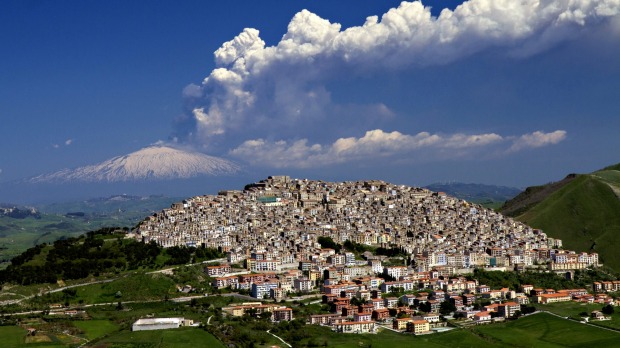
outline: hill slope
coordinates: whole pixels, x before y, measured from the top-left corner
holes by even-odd
[[[590,174],[570,175],[563,180],[559,182],[527,189],[523,194],[508,202],[500,211],[505,214],[514,216],[519,220],[535,228],[539,228],[545,231],[548,236],[562,239],[566,248],[585,251],[589,250],[598,252],[602,262],[616,270],[620,269],[620,253],[616,253],[620,245],[620,165],[615,165]]]
[[[149,196],[144,197],[123,195],[117,195],[105,198],[99,198],[81,201],[43,205],[32,208],[21,207],[9,204],[0,204],[0,269],[4,267],[10,259],[27,249],[41,243],[50,243],[60,238],[75,237],[98,228],[113,226],[131,227],[153,213],[167,207],[182,199],[177,197]],[[10,209],[10,213],[2,213]]]

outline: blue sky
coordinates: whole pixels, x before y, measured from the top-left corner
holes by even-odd
[[[475,182],[523,187],[555,180],[570,172],[588,172],[620,161],[620,28],[619,5],[611,1],[541,1],[539,8],[512,1],[471,0],[458,8],[453,1],[429,1],[430,15],[418,4],[402,4],[398,1],[239,1],[233,2],[173,1],[4,1],[0,13],[0,119],[0,182],[91,164],[159,142],[190,146],[205,153],[237,161],[257,175],[282,174],[331,180],[375,178],[417,186],[442,181]],[[439,12],[446,6],[455,12]]]

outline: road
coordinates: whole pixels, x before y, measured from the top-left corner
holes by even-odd
[[[28,296],[20,295],[24,298],[13,300],[9,300],[0,302],[0,305],[5,305],[16,304],[21,302],[32,298],[50,293],[54,293],[62,291],[66,289],[74,288],[79,287],[96,284],[105,283],[111,282],[119,278],[115,278],[113,279],[109,279],[103,280],[84,283],[71,285],[62,287],[55,289],[43,291],[38,294]]]
[[[270,330],[265,331],[279,340],[284,344],[288,346],[288,347],[292,347],[293,346],[283,340],[282,338],[270,332]]]
[[[74,288],[96,284],[107,283],[117,280],[119,277],[115,278],[102,280],[78,284],[71,285],[58,288],[46,291],[43,291],[36,295],[24,296],[26,295],[19,295],[24,297],[19,299],[0,301],[0,305],[4,305],[17,304],[21,302],[32,298],[38,295],[41,296],[50,293],[54,293],[62,291],[66,289]],[[206,264],[220,262],[226,262],[227,260],[223,258],[213,260],[205,261],[200,263],[196,263],[185,265],[180,265],[164,269],[148,272],[147,274],[161,273],[168,274],[172,274],[173,270],[180,267]],[[238,274],[244,274],[250,272],[238,272]],[[12,293],[5,293],[9,294],[18,295]],[[184,302],[182,301],[176,301],[179,302]],[[196,297],[191,297],[190,299]]]

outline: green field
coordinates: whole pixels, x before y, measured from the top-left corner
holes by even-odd
[[[137,332],[125,331],[102,340],[97,344],[109,344],[109,348],[121,347],[126,348],[170,348],[201,347],[209,347],[217,348],[225,346],[209,333],[199,328],[180,328],[171,330],[141,331]]]
[[[72,324],[83,331],[85,336],[88,340],[92,340],[114,332],[119,330],[119,327],[114,322],[107,320],[86,320],[82,321],[73,321]]]
[[[584,312],[588,314],[595,310],[600,311],[604,305],[598,304],[581,304],[573,302],[567,302],[565,303],[557,303],[546,305],[538,305],[539,309],[548,311],[564,317],[569,317],[577,320],[581,320],[581,314]],[[606,314],[606,317],[610,317],[611,320],[590,320],[590,323],[599,326],[620,330],[620,311],[616,309],[616,312],[610,316]]]
[[[327,343],[328,347],[348,348],[359,347],[406,347],[417,346],[433,348],[444,348],[449,347],[460,348],[471,347],[497,347],[490,344],[481,338],[467,331],[457,329],[452,331],[444,333],[419,336],[415,336],[408,334],[401,334],[386,330],[378,334],[367,334],[363,335],[351,334],[342,334],[332,333],[326,337],[313,338],[314,342],[319,344]]]
[[[90,340],[100,337],[106,334],[111,334],[101,341],[97,341],[93,344],[111,348],[116,347],[130,348],[129,347],[151,348],[214,347],[212,348],[225,347],[216,338],[207,332],[199,328],[183,328],[171,330],[147,331],[135,332],[123,331],[116,334],[112,333],[118,329],[112,324],[99,321],[77,321],[75,326],[86,332],[87,339]],[[77,346],[79,342],[84,343],[87,341],[62,342],[60,335],[52,336],[52,342],[26,342],[27,331],[17,326],[0,327],[0,346],[4,348],[51,347],[68,347]]]
[[[27,331],[19,327],[15,326],[0,326],[0,341],[2,342],[2,346],[6,348],[23,347],[25,343],[24,339],[27,333]]]
[[[70,290],[75,291],[75,295],[69,294],[62,292],[49,293],[45,295],[39,296],[29,301],[32,305],[40,307],[54,303],[63,303],[67,302],[71,305],[75,305],[105,303],[114,303],[132,301],[162,301],[167,297],[172,298],[178,296],[178,292],[176,288],[174,280],[169,277],[162,274],[127,273],[112,282],[87,285],[74,288]]]
[[[473,331],[477,334],[500,346],[523,347],[620,347],[620,332],[614,332],[582,324],[577,322],[556,317],[546,313],[538,313],[516,321],[502,324],[497,324],[477,327]]]

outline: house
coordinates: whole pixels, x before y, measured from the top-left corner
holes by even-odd
[[[341,318],[340,314],[334,313],[336,314],[327,314],[311,315],[309,319],[309,323],[312,324],[325,325],[329,325],[331,326],[334,319],[337,318]]]
[[[275,300],[279,301],[285,298],[287,293],[287,291],[283,288],[279,287],[277,288],[272,288],[268,291],[270,291],[269,296]]]
[[[430,305],[432,314],[433,313],[438,313],[441,305],[441,302],[437,300],[429,300],[428,302]]]
[[[289,321],[293,320],[293,312],[291,308],[285,307],[283,308],[277,308],[272,310],[272,321],[276,322],[285,321]]]
[[[384,301],[384,306],[387,308],[394,308],[398,307],[398,305],[399,299],[395,297],[388,297],[383,299]]]
[[[375,323],[372,321],[367,321],[363,322],[345,322],[339,323],[334,325],[336,332],[345,333],[371,333],[375,331]]]
[[[491,313],[486,311],[482,311],[484,312],[479,312],[475,314],[474,315],[473,320],[477,323],[481,323],[490,322],[492,318],[491,315]]]
[[[389,310],[386,308],[380,308],[382,309],[377,309],[372,312],[372,319],[377,320],[377,321],[384,320],[390,317]]]
[[[466,294],[462,295],[462,305],[469,306],[473,305],[476,299],[475,295],[471,294]]]
[[[353,321],[358,322],[371,321],[372,319],[372,313],[364,313],[358,312],[353,314]]]
[[[478,311],[465,309],[463,309],[455,311],[455,316],[457,316],[468,319],[472,319],[477,312],[478,314]]]
[[[227,264],[222,264],[224,265],[207,266],[204,270],[208,275],[210,277],[216,277],[225,275],[231,272],[231,266]]]
[[[529,298],[523,294],[517,294],[514,299],[514,300],[520,304],[524,305],[529,304]]]
[[[488,292],[491,290],[489,286],[485,285],[478,285],[480,286],[476,287],[476,293],[480,294]]]
[[[571,301],[571,296],[567,294],[563,293],[559,293],[557,294],[541,294],[537,296],[537,302],[542,304],[560,302],[564,302]]]
[[[213,278],[212,285],[218,289],[228,287],[234,288],[238,288],[237,287],[239,283],[239,278],[236,276],[229,276],[225,277],[218,277],[214,279]]]
[[[410,318],[399,318],[397,319],[396,319],[392,322],[394,331],[395,330],[403,330],[403,331],[407,329],[407,325],[413,320]]]
[[[417,335],[418,334],[422,334],[429,333],[430,331],[430,327],[429,323],[425,320],[412,320],[412,321],[408,323],[407,330],[407,332],[411,332]]]
[[[400,297],[401,300],[404,304],[409,306],[414,305],[414,300],[415,302],[416,296],[414,295],[406,294]]]
[[[435,314],[429,314],[423,315],[423,319],[430,323],[436,323],[440,322],[440,318],[439,314]]]
[[[514,317],[516,312],[520,310],[520,304],[519,304],[515,302],[505,302],[507,303],[500,304],[498,307],[498,311],[499,315],[505,318],[509,318]]]
[[[534,289],[534,287],[533,285],[525,284],[521,285],[521,286],[523,293],[528,294],[530,294],[533,289]]]
[[[349,306],[344,306],[341,311],[342,315],[342,316],[349,317],[354,317],[352,316],[356,313],[358,313],[358,307],[353,305],[347,305]]]
[[[374,310],[374,306],[371,304],[363,304],[358,306],[358,309],[360,313],[367,313],[372,314],[373,310]]]
[[[376,299],[371,299],[371,301],[370,301],[372,304],[374,309],[380,309],[385,308],[385,304],[383,299],[379,298],[374,298]]]
[[[252,284],[251,289],[251,296],[255,298],[262,299],[268,297],[269,297],[272,288],[273,289],[278,288],[278,283],[274,281],[267,281],[263,282],[257,282]]]

